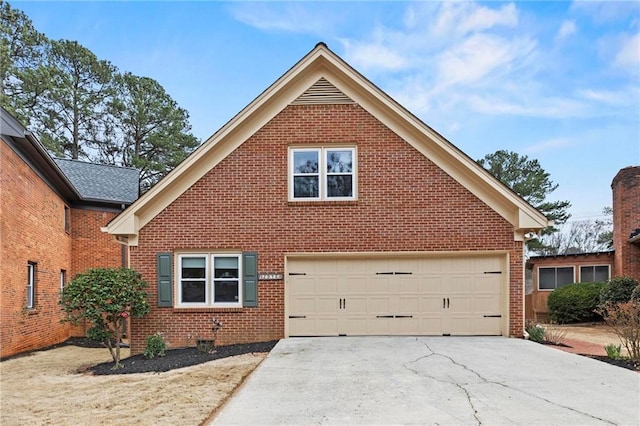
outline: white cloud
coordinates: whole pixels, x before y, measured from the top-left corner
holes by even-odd
[[[561,25],[556,36],[556,39],[560,39],[558,40],[564,39],[576,33],[577,31],[577,27],[575,21],[569,20],[565,20]]]
[[[305,3],[234,3],[230,10],[233,17],[237,20],[248,25],[262,30],[317,34],[321,35],[331,30],[335,16],[327,11],[320,13],[315,9],[306,7]]]
[[[442,4],[440,11],[433,29],[435,34],[442,36],[454,34],[461,36],[472,33],[487,30],[497,26],[515,27],[518,23],[518,13],[514,4],[510,3],[499,9],[493,9],[470,2],[447,2]]]
[[[623,21],[627,21],[629,17],[636,16],[640,13],[640,4],[636,1],[591,1],[577,0],[572,3],[570,10],[573,12],[578,12],[587,15],[596,23],[601,24]]]
[[[573,118],[581,118],[591,115],[591,111],[588,104],[570,98],[548,97],[537,97],[532,101],[527,101],[523,99],[516,99],[506,96],[500,97],[471,94],[468,98],[469,104],[473,110],[486,114],[495,115],[506,115],[539,117],[556,119]]]
[[[352,42],[348,40],[344,40],[343,42],[347,57],[350,63],[357,68],[364,70],[376,69],[379,70],[399,70],[407,67],[408,63],[407,59],[397,52],[381,44],[375,43],[362,43]]]
[[[577,90],[576,95],[584,99],[613,106],[624,106],[631,105],[633,102],[632,94],[635,90],[629,88],[622,90],[607,90],[585,89]]]
[[[639,33],[625,37],[622,41],[621,46],[614,58],[614,64],[615,66],[635,72],[636,75],[640,73],[640,31]]]
[[[523,149],[524,153],[529,154],[538,154],[544,152],[551,151],[555,151],[559,149],[568,147],[574,144],[573,142],[567,138],[553,138],[551,139],[545,140],[526,147]]]
[[[525,39],[506,40],[502,38],[484,34],[477,34],[468,38],[460,44],[445,52],[437,58],[438,79],[440,84],[446,86],[457,84],[467,84],[479,82],[492,73],[504,74],[510,71],[520,59],[525,58],[531,54],[535,48],[535,42]]]

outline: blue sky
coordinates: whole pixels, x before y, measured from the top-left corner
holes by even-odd
[[[51,38],[76,40],[122,70],[156,79],[190,115],[194,135],[205,140],[313,48],[321,40],[364,75],[475,160],[502,148],[538,159],[559,187],[550,198],[571,200],[573,219],[597,217],[604,206],[611,206],[611,181],[620,168],[640,164],[640,2],[544,2],[256,2],[36,2],[12,1],[11,5],[26,12],[37,29]]]

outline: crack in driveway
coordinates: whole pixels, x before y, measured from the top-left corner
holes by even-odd
[[[453,364],[478,377],[481,382],[487,384],[493,384],[546,402],[557,407],[569,410],[576,413],[610,424],[616,424],[615,422],[589,414],[579,410],[558,403],[540,396],[508,385],[497,381],[490,380],[471,368],[457,361],[448,355],[436,352],[424,341],[422,343],[430,353],[419,357],[414,360],[404,363],[403,367],[417,375],[430,378],[440,383],[450,384],[463,391],[470,406],[473,411],[473,415],[478,425],[482,425],[480,415],[473,403],[470,391],[465,387],[473,383],[465,382],[450,381],[426,373],[410,367],[409,365],[431,357],[440,357],[445,359]]]

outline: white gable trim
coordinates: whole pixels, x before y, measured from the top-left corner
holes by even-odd
[[[483,201],[514,226],[516,237],[527,232],[543,229],[550,224],[543,215],[492,176],[474,161],[384,93],[343,61],[323,44],[318,44],[313,50],[206,141],[193,153],[169,174],[101,230],[118,237],[127,237],[129,245],[137,245],[137,232],[190,187],[320,79],[324,78],[370,113]]]

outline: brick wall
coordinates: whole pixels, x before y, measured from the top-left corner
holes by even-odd
[[[131,247],[131,263],[150,283],[150,299],[153,309],[150,316],[132,323],[132,351],[139,352],[144,348],[144,336],[161,331],[173,346],[193,344],[194,336],[207,335],[213,314],[226,324],[219,334],[220,344],[276,339],[284,336],[284,281],[263,281],[259,283],[259,304],[258,308],[225,309],[190,309],[158,308],[156,298],[156,253],[189,249],[259,251],[259,271],[283,271],[285,253],[303,252],[436,251],[485,250],[505,250],[510,252],[511,319],[510,335],[522,335],[523,273],[522,244],[513,242],[513,226],[356,104],[289,106],[195,184],[139,232],[139,247]],[[288,202],[287,159],[289,146],[326,146],[332,143],[351,144],[357,147],[358,169],[358,200],[353,202]]]
[[[613,201],[614,239],[615,259],[614,272],[616,276],[630,276],[640,281],[640,244],[629,244],[629,235],[640,227],[640,166],[622,168],[612,181]]]
[[[71,236],[64,231],[64,202],[35,172],[2,141],[0,145],[0,202],[2,262],[0,268],[2,280],[1,321],[1,356],[4,357],[27,350],[46,346],[64,341],[68,336],[69,326],[60,324],[62,314],[59,306],[60,270],[71,271]],[[26,309],[27,262],[36,262],[35,309]]]
[[[68,282],[78,273],[90,267],[122,266],[121,245],[114,242],[112,237],[100,232],[100,227],[106,225],[117,213],[71,208],[69,233],[65,229],[65,201],[44,182],[5,142],[0,144],[0,245],[3,256],[0,265],[0,273],[2,278],[0,319],[1,323],[1,357],[48,346],[64,341],[70,336],[85,336],[85,327],[59,323],[63,316],[59,306],[60,284],[60,272],[65,269]],[[34,309],[26,309],[27,262],[36,262],[36,284]]]

